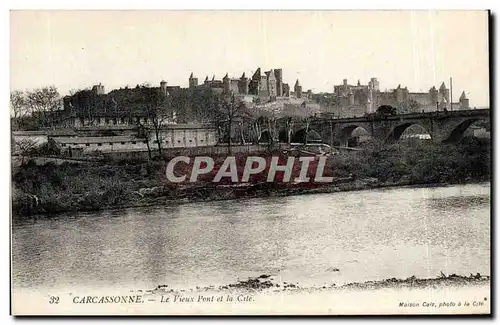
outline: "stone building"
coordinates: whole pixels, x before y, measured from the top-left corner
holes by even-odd
[[[403,88],[400,84],[394,89],[386,91],[380,91],[379,86],[379,82],[377,78],[371,78],[368,84],[361,84],[359,80],[356,85],[349,85],[347,79],[344,79],[342,85],[334,85],[334,96],[338,107],[341,107],[346,112],[356,112],[357,116],[367,113],[372,113],[379,107],[383,105],[389,105],[397,108],[399,113],[405,113],[451,109],[452,105],[450,95],[450,91],[443,82],[437,90],[435,86],[431,87],[428,92],[410,92],[407,87]],[[453,109],[468,109],[469,105],[468,100],[463,92],[464,99],[460,98],[460,105],[454,105]]]
[[[203,84],[199,85],[192,72],[189,78],[189,88],[208,87],[217,93],[232,94],[239,96],[251,96],[258,97],[262,99],[274,99],[280,97],[290,97],[290,88],[287,84],[283,82],[283,72],[280,68],[262,72],[261,68],[257,68],[257,69],[250,79],[248,78],[244,71],[240,78],[232,78],[227,74],[220,80],[215,79],[215,74],[210,81],[207,75]]]
[[[95,134],[89,130],[70,136],[65,135],[61,136],[50,135],[49,138],[58,145],[61,150],[79,150],[85,153],[89,153],[94,151],[109,152],[146,151],[149,141],[149,147],[154,150],[158,148],[158,141],[155,133],[152,129],[147,138],[138,136],[137,132],[123,132],[127,130],[121,130],[122,132],[113,132],[117,135],[105,136]],[[209,146],[215,146],[217,143],[217,129],[209,125],[195,124],[176,124],[166,126],[161,128],[158,137],[161,143],[161,147],[166,149],[171,148],[185,148]]]

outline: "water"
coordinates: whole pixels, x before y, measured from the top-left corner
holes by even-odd
[[[271,273],[276,279],[306,286],[374,280],[396,277],[436,277],[442,272],[468,275],[472,273],[490,274],[490,183],[460,186],[421,188],[400,188],[325,194],[188,204],[175,207],[140,208],[37,219],[14,226],[12,236],[12,269],[14,289],[45,290],[77,287],[94,288],[111,287],[152,288],[167,283],[170,287],[183,288],[234,283],[239,279]]]

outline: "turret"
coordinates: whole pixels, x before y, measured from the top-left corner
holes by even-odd
[[[189,78],[189,88],[194,88],[198,86],[198,78],[194,77],[193,73],[192,72]]]
[[[164,80],[163,79],[160,83],[160,90],[162,95],[166,96],[167,94],[167,82]]]
[[[450,102],[450,94],[449,89],[447,89],[444,82],[443,82],[440,87],[439,90],[439,94],[444,98],[445,102]]]
[[[276,80],[276,95],[280,97],[281,96],[283,96],[283,80],[282,69],[280,68],[276,69],[274,69],[274,72]]]
[[[105,90],[104,86],[100,83],[98,85],[94,85],[92,89],[95,95],[103,95],[105,94]]]
[[[373,90],[370,88],[369,87],[368,94],[366,102],[366,113],[368,114],[372,113],[373,101]]]
[[[249,83],[249,94],[254,95],[259,95],[260,91],[261,74],[261,70],[262,69],[258,68],[257,69],[253,75]]]
[[[441,100],[440,100],[438,109],[443,111],[444,110],[446,109],[447,105],[447,104],[444,97],[441,97]]]
[[[230,77],[229,79],[227,72],[223,79],[223,88],[225,93],[228,94],[230,93]]]
[[[277,96],[276,85],[276,79],[275,74],[273,70],[270,70],[268,74],[267,75],[267,87],[269,92],[269,96],[271,97],[275,97]]]
[[[354,94],[352,91],[353,90],[349,91],[348,96],[348,101],[349,105],[354,105],[355,101]]]
[[[302,88],[299,83],[299,80],[297,79],[295,84],[294,87],[294,91],[295,95],[297,98],[301,98],[302,96]]]
[[[465,110],[469,109],[469,100],[466,95],[465,92],[466,91],[463,91],[459,99],[460,104],[460,108],[461,110]]]
[[[434,85],[433,87],[429,89],[429,92],[430,100],[433,105],[438,103],[439,101],[438,94],[438,90],[437,90]]]
[[[246,78],[244,71],[239,81],[239,93],[244,95],[248,95],[249,89],[249,84],[247,76]]]
[[[402,89],[400,84],[399,84],[395,91],[396,102],[399,103],[403,102],[404,101],[403,94],[403,89]]]

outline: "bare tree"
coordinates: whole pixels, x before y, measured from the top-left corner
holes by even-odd
[[[24,92],[16,90],[10,93],[10,100],[11,116],[15,125],[15,129],[19,129],[23,124],[24,119],[28,114],[26,103],[26,98]]]
[[[38,147],[38,142],[33,139],[27,138],[15,140],[12,137],[12,142],[13,148],[12,153],[21,156],[21,164],[24,165],[25,161],[25,157],[31,155],[34,150]]]
[[[145,108],[147,117],[154,131],[158,149],[159,154],[162,155],[162,148],[161,129],[168,121],[173,119],[174,115],[174,107],[168,95],[162,93],[156,89],[148,89],[148,103]],[[146,124],[145,127],[149,127]]]
[[[259,144],[262,134],[262,127],[267,124],[267,118],[264,116],[260,115],[255,118],[252,124],[252,127],[255,135],[256,143]]]
[[[295,117],[291,116],[287,116],[285,122],[286,133],[287,139],[287,143],[290,144],[291,142],[291,136],[293,129],[295,121]]]
[[[148,129],[143,123],[139,123],[138,128],[138,137],[146,142],[148,152],[148,156],[151,161],[152,158],[152,154],[150,146],[151,135]]]
[[[242,119],[251,117],[251,114],[247,110],[246,105],[241,101],[237,100],[233,94],[225,97],[218,101],[218,105],[216,105],[218,109],[214,117],[218,120],[224,123],[227,131],[227,143],[228,153],[231,153],[231,141],[232,129],[233,123],[237,121],[241,121]]]
[[[306,102],[304,101],[301,105],[304,109],[304,119],[305,127],[304,144],[307,144],[307,137],[309,133],[311,118],[313,114],[311,107],[307,106]]]
[[[26,104],[29,112],[34,118],[38,119],[39,123],[43,126],[54,126],[55,122],[55,112],[59,109],[61,102],[60,96],[56,87],[54,86],[45,87],[36,89],[31,91],[27,91],[26,96]]]

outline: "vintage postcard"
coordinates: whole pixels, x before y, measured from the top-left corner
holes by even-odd
[[[10,18],[11,207],[11,314],[18,315],[354,315],[491,314],[491,139],[488,11],[83,11],[12,10]]]

